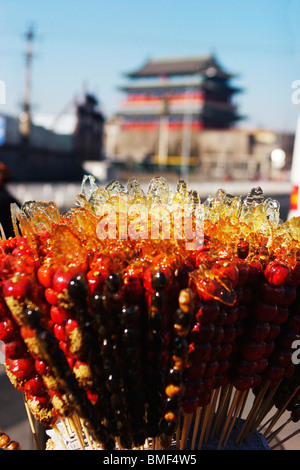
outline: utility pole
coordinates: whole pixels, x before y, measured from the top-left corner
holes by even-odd
[[[34,27],[30,26],[25,34],[26,43],[25,58],[25,77],[24,96],[22,108],[22,111],[20,115],[19,127],[23,142],[24,143],[28,143],[30,135],[31,113],[31,73],[33,53],[33,49],[34,33],[33,28]]]

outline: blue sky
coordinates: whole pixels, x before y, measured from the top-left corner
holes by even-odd
[[[226,69],[238,75],[231,83],[245,89],[236,99],[240,113],[249,117],[243,123],[244,127],[263,127],[279,130],[294,131],[300,106],[291,102],[292,82],[300,79],[300,0],[62,0],[0,0],[0,79],[6,83],[6,105],[0,105],[0,111],[17,115],[23,95],[25,41],[22,35],[31,23],[35,26],[36,36],[34,48],[32,100],[34,113],[57,114],[66,109],[76,96],[80,95],[84,87],[98,96],[106,117],[117,110],[121,97],[118,87],[126,82],[124,73],[136,69],[149,58],[206,55],[213,52]]]

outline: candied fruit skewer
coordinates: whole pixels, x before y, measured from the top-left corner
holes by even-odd
[[[163,367],[165,360],[164,355],[166,337],[165,332],[167,325],[166,310],[167,300],[165,296],[165,291],[168,286],[168,279],[163,271],[155,264],[147,268],[143,274],[143,283],[145,290],[146,307],[148,314],[148,327],[147,348],[148,352],[146,370],[146,390],[147,412],[147,434],[154,440],[160,433],[159,425],[161,420],[163,384],[162,380],[163,374]]]
[[[56,339],[42,324],[40,320],[41,314],[37,309],[33,310],[27,309],[25,313],[27,321],[27,326],[35,330],[38,339],[46,362],[55,373],[57,380],[62,386],[79,415],[84,421],[96,441],[100,442],[105,449],[113,449],[114,443],[108,435],[105,428],[97,416],[93,412],[93,407],[84,391],[80,388],[76,379]]]
[[[1,288],[0,309],[1,329],[2,333],[0,339],[5,342],[6,363],[5,365],[8,377],[14,386],[19,389],[24,391],[30,410],[35,417],[37,419],[45,425],[48,425],[55,422],[57,418],[57,414],[50,402],[46,387],[43,383],[40,376],[35,367],[35,361],[34,356],[27,351],[26,337],[24,335],[23,328],[16,323],[11,312],[4,299],[3,288]],[[26,240],[17,240],[13,250],[10,242],[9,248],[11,252],[15,251],[17,246],[21,246]],[[5,251],[7,251],[7,242],[5,245]]]
[[[121,448],[131,448],[132,444],[131,430],[128,420],[128,405],[124,390],[122,372],[120,369],[120,328],[119,321],[123,301],[120,295],[120,284],[119,277],[115,274],[109,274],[106,279],[101,294],[93,293],[92,309],[98,334],[98,338],[101,361],[102,361],[104,390],[102,390],[102,397],[104,408],[104,415],[106,418],[108,427],[116,437]]]
[[[44,325],[48,325],[50,319],[48,311],[48,307],[45,303],[43,293],[36,281],[36,272],[37,264],[34,259],[34,255],[30,248],[27,244],[26,240],[22,240],[22,244],[19,243],[17,247],[4,260],[6,264],[8,273],[3,281],[2,288],[4,298],[14,320],[21,327],[20,330],[21,335],[28,348],[30,353],[33,358],[43,360],[39,345],[34,330],[28,327],[25,313],[27,308],[35,308],[36,302],[42,309],[42,320]],[[62,415],[69,413],[69,407],[67,399],[60,390],[56,378],[49,367],[38,369],[38,362],[36,361],[35,366],[42,378],[45,385],[48,389],[51,400],[58,413]],[[26,251],[26,257],[24,257],[24,248]],[[38,405],[38,402],[33,402],[34,405]],[[22,257],[21,255],[20,250],[22,250]]]
[[[51,306],[50,310],[50,314],[53,325],[53,333],[57,340],[60,348],[63,352],[80,386],[84,389],[92,403],[97,408],[101,406],[98,399],[95,383],[95,376],[91,370],[91,366],[85,358],[87,342],[84,340],[83,321],[80,323],[77,318],[76,303],[71,297],[68,289],[70,281],[78,275],[82,275],[82,270],[72,266],[69,270],[57,269],[52,268],[51,281],[47,284],[52,286],[45,289],[45,294],[47,299]],[[88,317],[87,320],[87,328],[88,326]]]
[[[8,307],[4,303],[3,299],[1,299],[0,316],[1,319],[0,326],[1,333],[0,338],[5,344],[5,353],[6,357],[5,366],[7,375],[11,382],[18,390],[23,391],[25,399],[29,407],[31,412],[37,420],[46,426],[54,424],[57,419],[57,413],[50,401],[50,397],[47,389],[43,383],[41,376],[36,371],[34,358],[27,352],[27,348],[20,333],[20,329],[11,317]]]
[[[122,375],[126,400],[127,404],[128,420],[131,432],[133,445],[139,447],[145,443],[146,435],[146,424],[145,419],[146,407],[144,385],[144,377],[145,353],[144,349],[145,341],[145,333],[142,327],[142,311],[138,305],[124,305],[120,317],[121,328],[120,337],[120,368]]]
[[[165,391],[166,398],[164,407],[165,413],[160,424],[161,431],[160,440],[161,446],[165,449],[170,446],[171,439],[179,423],[181,402],[184,391],[184,371],[187,361],[188,347],[188,343],[186,339],[193,324],[194,320],[195,301],[193,292],[187,288],[180,290],[178,298],[178,308],[173,317],[173,329],[169,348],[171,352],[171,357],[167,381]]]

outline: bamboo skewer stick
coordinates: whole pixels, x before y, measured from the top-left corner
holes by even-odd
[[[204,415],[203,416],[203,423],[202,423],[200,435],[198,445],[198,450],[201,450],[203,443],[205,433],[209,416],[209,405],[206,405],[204,410],[203,411]]]
[[[60,442],[64,449],[65,450],[67,450],[67,448],[64,441],[58,428],[56,424],[55,425],[54,423],[53,428]]]
[[[250,390],[251,389],[248,389],[245,394],[244,398],[243,399],[242,405],[237,418],[236,424],[236,428],[238,428],[239,425],[242,418],[243,413],[247,402],[248,397]]]
[[[198,406],[195,417],[194,428],[192,438],[191,446],[191,450],[194,450],[199,427],[200,420],[202,415],[203,408]]]
[[[280,426],[274,431],[266,437],[266,439],[268,443],[272,441],[276,436],[279,432],[280,432],[292,421],[292,417],[290,417],[287,421]]]
[[[193,413],[187,413],[189,414],[185,414],[184,419],[183,427],[182,430],[180,446],[180,450],[182,450],[185,448],[191,424],[193,417]]]
[[[176,430],[176,449],[179,449],[180,443],[180,420],[179,418],[178,423]]]
[[[220,388],[219,388],[214,391],[214,393],[213,398],[210,407],[208,422],[208,423],[204,439],[204,443],[207,443],[209,438],[209,436],[211,429],[212,424],[216,406],[217,400],[220,392]]]
[[[84,422],[80,417],[79,420],[82,427],[87,440],[88,444],[91,450],[92,449],[94,448],[93,445],[90,435],[90,434],[87,428],[84,423]]]
[[[279,386],[281,381],[269,392],[269,393],[263,402],[259,409],[255,420],[252,424],[252,429],[248,431],[250,432],[249,433],[247,440],[248,443],[256,430],[258,426],[262,421],[270,410],[270,407],[273,407],[272,400]]]
[[[218,431],[220,428],[220,427],[225,425],[225,423],[227,416],[232,393],[233,389],[233,385],[231,383],[228,388],[226,398],[224,402],[224,405],[221,411],[219,425]]]
[[[220,436],[217,447],[217,450],[219,450],[222,444],[230,424],[232,417],[233,414],[238,402],[241,392],[238,390],[236,390],[230,407],[226,417],[225,423]]]
[[[245,421],[239,434],[236,439],[236,445],[240,445],[245,436],[256,417],[256,414],[258,409],[269,386],[270,382],[268,380],[261,389],[258,394],[255,398],[253,405]]]
[[[217,433],[220,427],[221,423],[222,415],[225,404],[226,406],[227,395],[229,394],[230,388],[229,384],[227,384],[222,390],[220,394],[219,403],[218,408],[216,412],[216,415],[211,434],[211,440],[214,436],[216,432]]]
[[[65,419],[62,419],[60,420],[64,428],[66,434],[69,439],[71,439],[69,431],[67,424],[68,423],[63,420]]]
[[[24,392],[23,395],[23,399],[27,415],[30,427],[35,443],[38,450],[41,450],[37,435],[34,423],[33,418],[31,414],[30,409],[27,403]]]
[[[276,448],[280,445],[282,445],[282,444],[290,439],[300,433],[300,428],[298,429],[289,435],[285,438],[280,441],[271,447],[271,451],[272,450]]]
[[[280,418],[286,409],[288,405],[300,388],[300,384],[294,391],[285,403],[281,409],[276,412],[268,427],[265,431],[264,436],[268,435],[271,431],[274,426]]]
[[[226,446],[232,430],[235,423],[239,414],[240,410],[244,403],[244,400],[247,394],[247,391],[244,391],[240,394],[236,408],[229,427],[225,438],[223,444],[224,448]]]
[[[82,435],[81,425],[79,429],[77,422],[76,421],[75,415],[72,416],[68,418],[68,420],[71,424],[80,446],[83,451],[85,447]]]

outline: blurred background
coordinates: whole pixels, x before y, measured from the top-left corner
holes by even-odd
[[[222,187],[232,194],[243,195],[254,186],[261,185],[267,195],[275,195],[281,204],[283,220],[288,215],[291,187],[290,173],[300,100],[300,77],[299,73],[300,35],[297,25],[300,7],[296,0],[256,0],[239,2],[234,0],[163,0],[127,0],[88,0],[43,1],[1,0],[0,5],[0,160],[12,170],[8,188],[20,203],[29,200],[54,200],[61,209],[69,208],[79,190],[83,174],[93,174],[103,186],[114,177],[124,182],[134,174],[146,185],[153,175],[164,174],[172,185],[180,178],[184,178],[204,198]]]
[[[246,195],[252,187],[261,186],[267,196],[272,196],[281,203],[281,219],[286,220],[291,208],[290,199],[295,181],[292,168],[298,117],[300,110],[300,2],[296,0],[177,0],[63,0],[0,0],[0,161],[11,171],[4,182],[8,191],[20,204],[29,200],[55,201],[62,212],[72,206],[76,195],[80,191],[83,174],[93,174],[103,187],[113,178],[123,182],[135,175],[146,187],[153,176],[165,175],[172,187],[182,177],[204,199],[221,187],[233,195]],[[0,423],[22,440],[25,448],[33,446],[24,407],[15,397],[19,392],[13,390],[0,369],[1,390]]]

